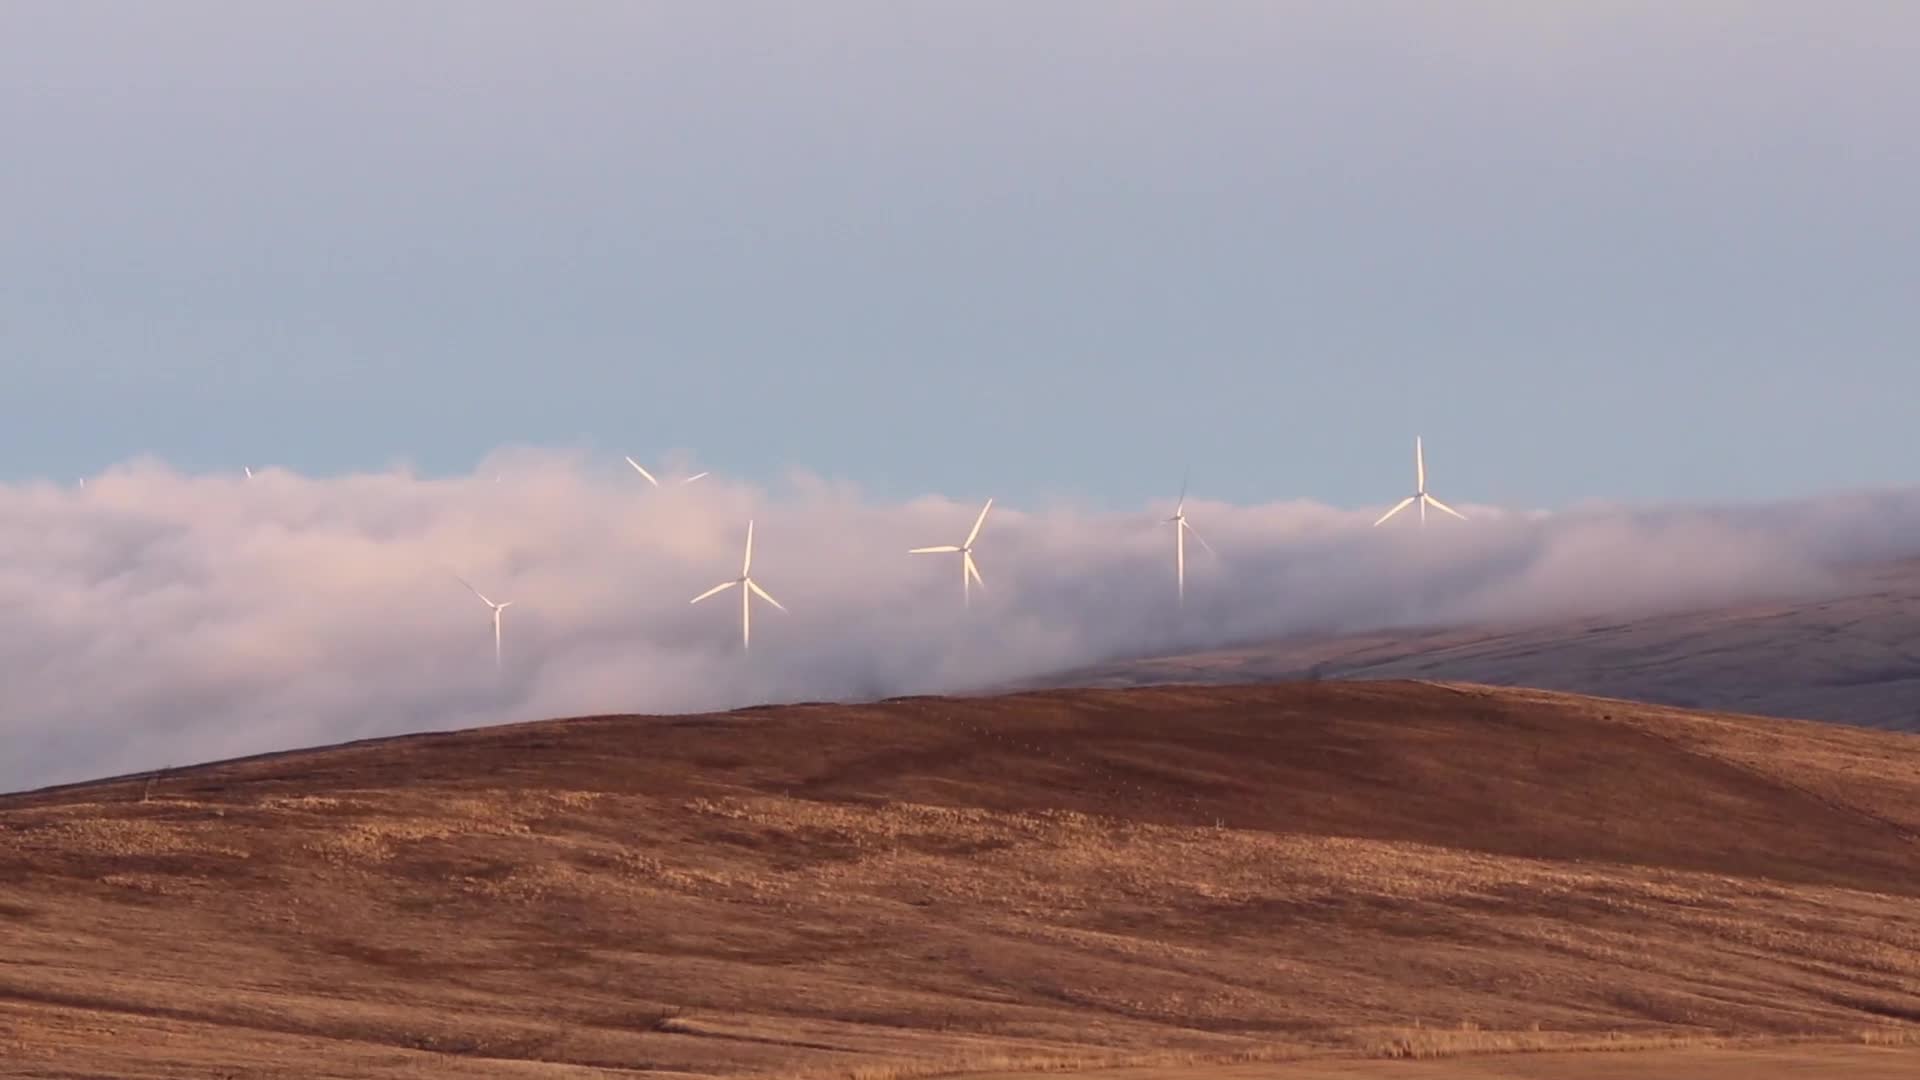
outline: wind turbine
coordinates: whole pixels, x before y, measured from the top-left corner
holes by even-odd
[[[250,480],[254,478],[254,473],[250,466],[243,466],[244,475],[246,479]]]
[[[742,587],[742,632],[743,650],[750,649],[750,629],[751,599],[755,594],[784,613],[788,610],[752,579],[750,575],[753,547],[753,521],[748,524],[744,559],[740,577],[720,584],[692,599],[689,603],[694,604],[736,586]]]
[[[464,578],[456,574],[456,578],[479,598],[491,611],[494,636],[496,668],[500,668],[502,661],[502,612],[512,605],[514,601],[494,602]]]
[[[626,456],[625,460],[633,469],[653,487],[661,486],[657,478],[631,456]],[[683,485],[689,484],[709,475],[711,471],[704,471],[684,478],[678,482]]]
[[[1465,516],[1431,495],[1426,491],[1426,474],[1422,441],[1416,436],[1416,491],[1398,503],[1373,523],[1377,527],[1411,504],[1418,503],[1421,523],[1424,527],[1426,519],[1426,510],[1429,505],[1462,520],[1467,520]]]
[[[973,545],[993,504],[993,499],[989,498],[977,518],[964,543],[960,545],[944,545],[911,549],[909,554],[950,553],[960,553],[963,576],[963,604],[970,607],[970,588],[976,582],[984,589],[984,584],[972,556]]]
[[[1175,525],[1176,574],[1179,603],[1184,604],[1185,551],[1184,542],[1187,534],[1191,532],[1195,540],[1210,554],[1217,558],[1217,554],[1193,528],[1184,513],[1184,500],[1188,483],[1184,477],[1181,491],[1174,515],[1162,522]]]

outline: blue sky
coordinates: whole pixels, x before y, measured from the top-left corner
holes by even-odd
[[[1908,4],[1249,4],[1007,3],[261,5],[177,0],[165,5],[11,4],[0,13],[0,479],[69,478],[145,452],[194,470],[273,462],[320,474],[410,462],[429,472],[463,471],[503,443],[591,448],[609,458],[684,448],[729,475],[773,482],[793,465],[847,478],[888,499],[926,492],[1124,506],[1167,494],[1187,464],[1210,496],[1382,504],[1407,487],[1412,434],[1428,437],[1436,490],[1451,501],[1556,507],[1583,498],[1733,500],[1913,481],[1912,404],[1920,395],[1920,66],[1911,62],[1920,9]]]

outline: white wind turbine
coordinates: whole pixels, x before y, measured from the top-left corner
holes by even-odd
[[[1192,533],[1193,538],[1210,554],[1217,558],[1217,554],[1206,542],[1191,525],[1184,512],[1184,501],[1188,482],[1184,479],[1174,515],[1162,522],[1175,525],[1176,577],[1179,603],[1184,604],[1185,551],[1184,542],[1187,534]]]
[[[513,601],[494,602],[464,578],[456,574],[455,577],[481,600],[491,611],[494,638],[496,669],[502,665],[502,614],[505,609],[513,605]]]
[[[625,460],[633,469],[653,487],[661,486],[659,481],[654,475],[631,456],[626,456]],[[679,484],[689,484],[709,475],[711,471],[703,471],[679,480]]]
[[[1398,503],[1373,523],[1377,527],[1411,504],[1418,503],[1421,525],[1426,523],[1426,510],[1429,505],[1464,521],[1467,517],[1426,492],[1426,474],[1422,441],[1416,436],[1416,491]]]
[[[909,554],[960,553],[963,576],[963,604],[970,607],[970,589],[975,582],[984,588],[984,581],[981,577],[972,556],[973,545],[993,504],[993,499],[989,498],[977,518],[964,543],[960,545],[944,545],[911,549]]]
[[[692,599],[689,603],[696,604],[723,591],[738,586],[742,587],[742,632],[743,650],[750,649],[751,600],[755,594],[784,613],[788,610],[751,578],[750,574],[753,549],[753,523],[750,519],[747,529],[745,555],[740,577],[720,584]]]

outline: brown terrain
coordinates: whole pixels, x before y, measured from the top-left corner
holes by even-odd
[[[1858,728],[1703,714],[1542,692],[1408,682],[1313,684],[1077,691],[756,709],[715,716],[592,718],[382,740],[0,797],[0,1077],[110,1077],[1021,1077],[1056,1069],[1107,1069],[1107,1078],[1503,1078],[1920,1076],[1920,737]]]
[[[1424,679],[1552,689],[1680,706],[1920,731],[1920,560],[1847,572],[1837,590],[1819,597],[1745,603],[1707,610],[1630,618],[1592,618],[1545,623],[1388,630],[1370,633],[1310,636],[1179,656],[1123,660],[1027,682],[1026,687],[1087,686],[1114,687],[1191,683],[1233,684],[1306,679]]]

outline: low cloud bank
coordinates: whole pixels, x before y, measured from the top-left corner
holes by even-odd
[[[1746,507],[1586,507],[1558,514],[1517,514],[1466,506],[1474,521],[1368,527],[1377,510],[1345,511],[1306,501],[1239,506],[1190,499],[1186,511],[1220,557],[1189,544],[1187,605],[1175,606],[1169,506],[1116,515],[996,505],[975,550],[986,584],[963,611],[957,555],[906,556],[909,547],[960,542],[979,506],[934,496],[896,505],[868,502],[852,487],[799,473],[773,492],[715,477],[651,489],[635,475],[566,453],[501,453],[467,477],[426,479],[400,471],[320,479],[263,469],[256,477],[185,475],[155,461],[123,465],[79,488],[0,485],[0,791],[374,735],[595,712],[678,712],[758,703],[962,691],[1118,656],[1158,654],[1305,632],[1340,632],[1403,625],[1638,612],[1829,588],[1842,566],[1920,553],[1920,491],[1841,495]],[[755,601],[753,652],[741,655],[736,591],[690,607],[692,596],[738,574],[747,519],[757,521],[754,578],[791,610],[787,615]],[[452,576],[456,571],[496,600],[505,600],[505,663],[496,672],[488,610]]]

